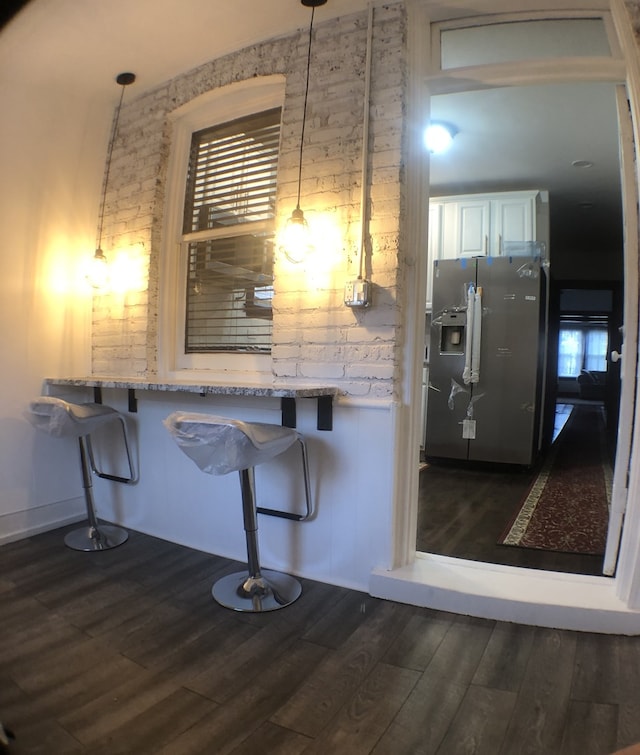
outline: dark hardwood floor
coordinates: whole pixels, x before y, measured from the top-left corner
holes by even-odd
[[[417,550],[425,552],[491,563],[580,574],[602,575],[603,556],[556,552],[500,545],[498,541],[527,492],[542,464],[541,459],[533,470],[513,465],[471,465],[460,462],[432,461],[421,471],[420,478],[417,538]]]
[[[62,529],[0,547],[0,720],[17,734],[11,752],[62,755],[87,752],[167,755],[232,753],[239,755],[318,753],[324,755],[480,754],[603,755],[640,739],[640,639],[559,631],[475,619],[375,599],[359,592],[305,580],[302,598],[286,609],[261,615],[234,613],[215,604],[209,590],[216,577],[238,568],[239,564],[134,532],[123,546],[108,552],[87,554],[65,548]]]

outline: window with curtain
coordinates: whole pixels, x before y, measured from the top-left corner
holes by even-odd
[[[607,367],[608,335],[606,327],[592,327],[578,323],[570,325],[561,325],[559,336],[558,363],[558,376],[567,378],[579,376],[582,370],[595,371],[606,371]]]
[[[273,258],[277,164],[279,148],[281,109],[276,108],[196,132],[192,137],[185,198],[182,243],[186,246],[188,263],[185,329],[185,352],[270,352],[272,339]]]

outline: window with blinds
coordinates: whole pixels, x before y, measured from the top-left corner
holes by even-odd
[[[182,241],[186,247],[188,263],[185,330],[185,352],[270,352],[272,339],[273,253],[274,239],[276,182],[280,134],[280,107],[193,133],[186,190]]]

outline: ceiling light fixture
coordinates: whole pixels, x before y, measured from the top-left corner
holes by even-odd
[[[424,137],[425,144],[428,150],[433,154],[440,154],[447,150],[451,144],[457,132],[455,128],[449,124],[435,121],[428,125],[425,130]]]
[[[309,227],[300,205],[303,150],[308,96],[313,24],[315,8],[324,5],[328,0],[300,0],[303,6],[312,8],[309,30],[306,79],[299,156],[297,199],[296,206],[287,222],[282,238],[281,247],[288,260],[293,263],[301,263],[313,249],[313,245]]]
[[[133,83],[136,77],[133,73],[126,72],[118,75],[115,80],[122,88],[119,102],[114,119],[108,150],[106,168],[104,177],[96,247],[90,270],[87,276],[88,281],[94,289],[101,290],[106,288],[108,281],[108,268],[107,259],[101,247],[103,230],[107,190],[113,150],[118,128],[125,87]]]
[[[587,160],[581,160],[580,159],[572,161],[571,165],[576,168],[580,168],[585,169],[593,167],[593,163],[591,161]]]

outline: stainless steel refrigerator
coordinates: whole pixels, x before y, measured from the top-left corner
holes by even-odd
[[[433,269],[433,289],[425,452],[430,457],[531,465],[540,447],[545,355],[547,271],[540,258],[512,256],[435,261]]]

